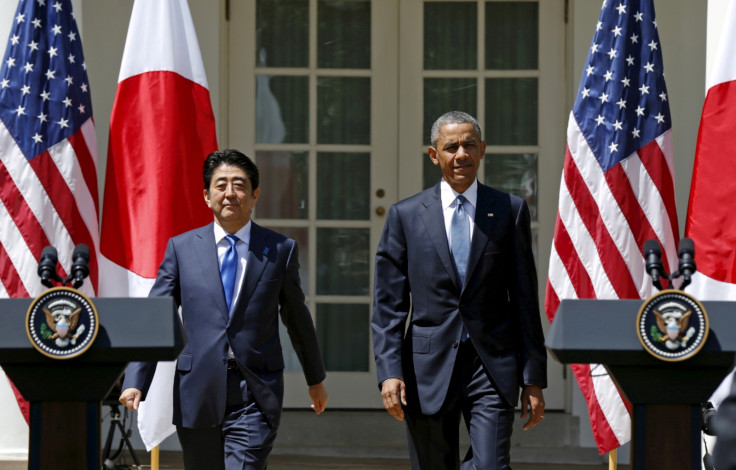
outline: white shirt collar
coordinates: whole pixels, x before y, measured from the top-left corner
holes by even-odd
[[[442,179],[440,185],[441,200],[443,209],[450,207],[455,201],[459,193],[452,188],[444,179]],[[476,178],[468,189],[462,194],[466,199],[474,208],[477,207],[477,195],[478,183]]]
[[[247,244],[249,244],[251,228],[251,221],[249,220],[245,225],[234,234],[236,236],[242,241]],[[213,225],[214,227],[214,232],[216,243],[219,244],[228,234],[220,225],[215,222]]]

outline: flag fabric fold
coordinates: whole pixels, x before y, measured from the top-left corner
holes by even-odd
[[[736,15],[736,2],[729,1],[714,59],[714,63],[706,79],[706,96],[703,107],[695,154],[685,231],[685,235],[694,241],[697,270],[687,291],[700,300],[736,300],[736,219],[730,206],[736,195],[736,160],[736,114],[733,109],[736,104]]]
[[[676,247],[679,235],[675,201],[670,110],[663,72],[662,52],[652,0],[631,0],[622,2],[604,2],[584,68],[573,108],[569,116],[566,152],[561,180],[558,210],[546,289],[545,311],[551,322],[562,299],[592,298],[601,299],[647,298],[655,292],[645,268],[642,246],[646,240],[653,239],[661,244],[665,269],[668,273],[677,266]],[[594,438],[601,454],[616,449],[631,439],[630,405],[619,391],[603,366],[598,364],[577,364],[571,366],[587,403]]]
[[[90,276],[79,289],[89,296],[97,292],[99,236],[98,219],[97,152],[90,91],[81,41],[70,0],[57,0],[53,2],[21,0],[17,9],[0,71],[0,227],[0,298],[15,297],[36,297],[45,290],[37,275],[37,265],[43,248],[50,245],[57,249],[59,261],[58,270],[63,278],[70,272],[74,247],[82,242],[90,247]],[[28,422],[28,407],[14,388],[25,417]]]
[[[148,295],[169,238],[212,221],[212,216],[203,199],[202,165],[207,155],[217,149],[215,125],[204,67],[187,0],[137,0],[133,6],[111,118],[101,237],[101,267],[100,290],[102,295],[140,297]],[[172,394],[174,363],[159,363],[153,384],[138,413],[138,427],[146,448],[150,450],[175,431],[172,421]]]

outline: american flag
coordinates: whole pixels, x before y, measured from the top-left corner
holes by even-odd
[[[566,153],[560,188],[558,213],[550,261],[545,310],[551,322],[562,299],[591,298],[604,299],[647,298],[655,292],[645,268],[642,246],[647,239],[657,239],[663,248],[663,263],[666,271],[677,265],[676,247],[679,235],[674,194],[671,127],[669,101],[664,79],[662,52],[652,0],[625,0],[621,1],[604,1],[568,124]],[[630,407],[602,366],[595,363],[571,366],[587,402],[595,441],[601,454],[614,449],[630,440],[631,430]]]
[[[20,2],[13,20],[9,39],[0,71],[0,228],[0,297],[35,297],[45,289],[40,283],[36,270],[42,249],[49,244],[58,250],[61,276],[65,277],[71,267],[73,248],[82,242],[91,248],[90,277],[80,290],[93,295],[97,285],[98,205],[96,140],[89,87],[80,37],[73,15],[70,1],[25,0]]]

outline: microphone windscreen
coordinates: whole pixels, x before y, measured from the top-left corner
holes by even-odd
[[[655,254],[659,257],[661,256],[661,252],[659,244],[656,240],[652,239],[648,239],[650,240],[645,241],[643,249],[645,256],[649,254]]]
[[[680,257],[684,253],[688,253],[694,257],[694,244],[692,239],[686,238],[682,238],[679,243],[678,250]]]
[[[73,252],[72,259],[75,260],[79,257],[83,257],[84,261],[88,262],[90,258],[90,251],[89,247],[85,244],[80,244],[75,247]]]
[[[54,262],[54,265],[58,260],[58,254],[56,249],[52,246],[47,246],[42,249],[41,258],[42,259],[47,258]]]

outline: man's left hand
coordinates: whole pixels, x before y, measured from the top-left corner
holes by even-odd
[[[323,383],[318,383],[320,384],[313,385],[309,387],[309,395],[312,401],[311,407],[317,414],[321,414],[324,410],[329,397],[326,389]]]
[[[522,422],[526,417],[529,412],[529,419],[523,426],[524,431],[530,429],[538,424],[544,419],[545,403],[541,386],[536,385],[525,385],[522,391],[521,398],[521,416]]]

